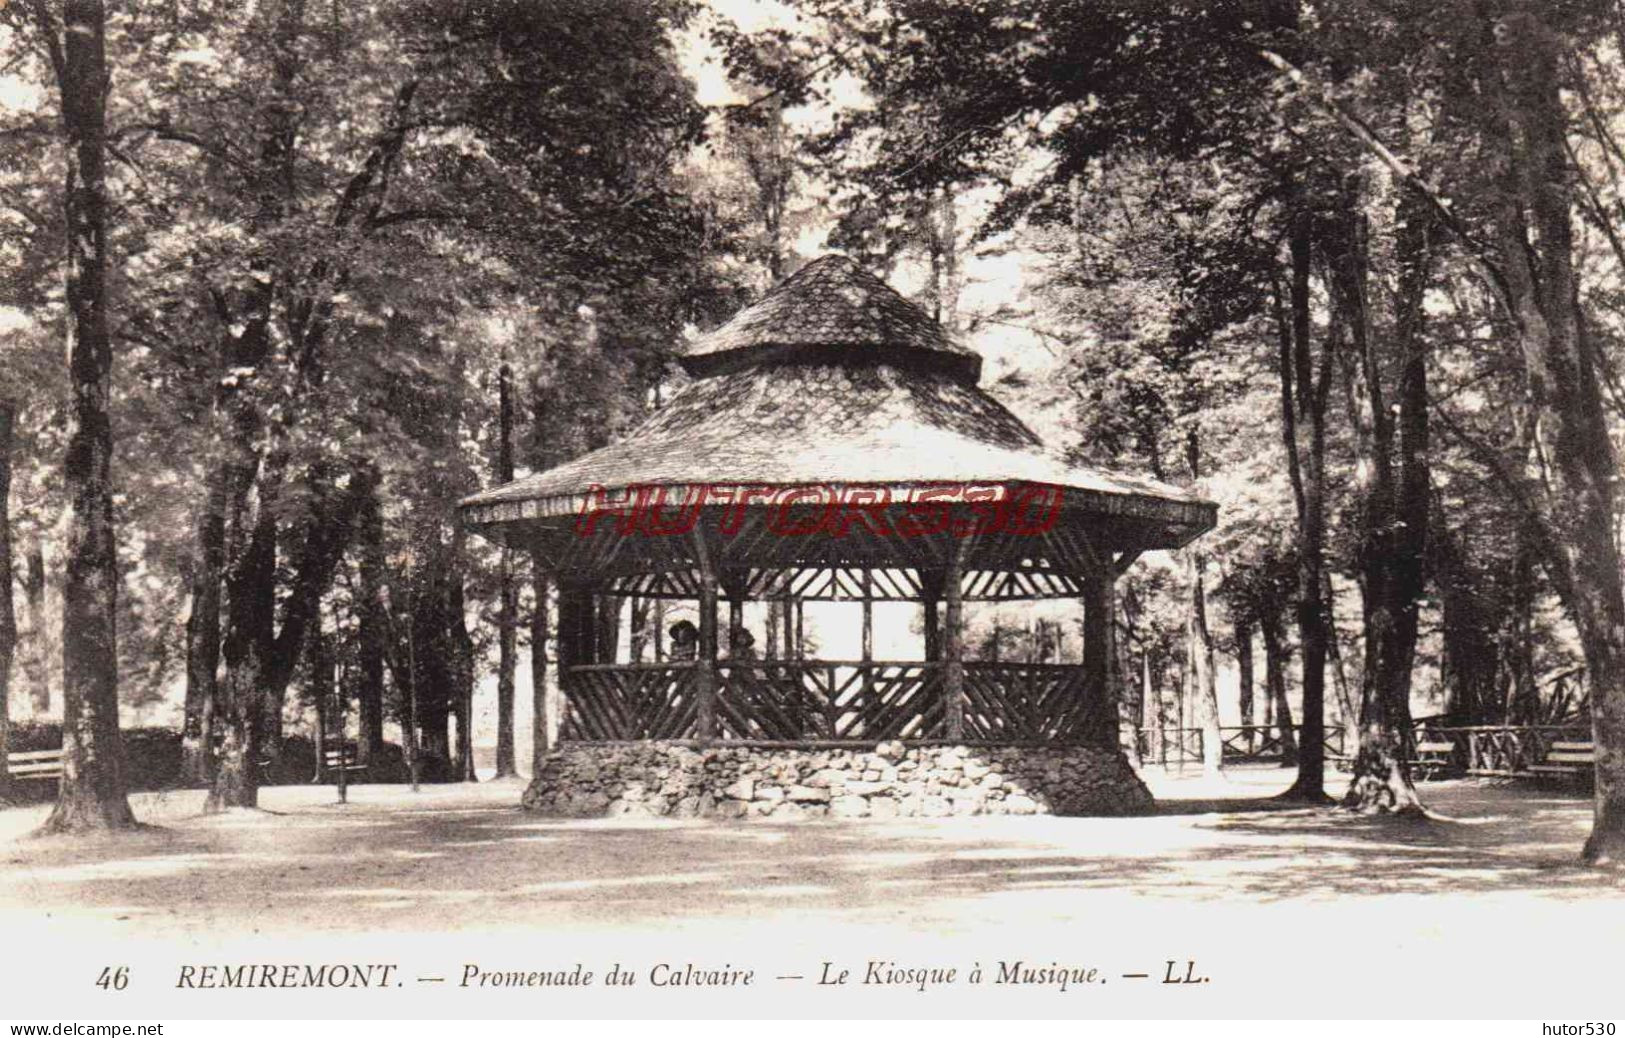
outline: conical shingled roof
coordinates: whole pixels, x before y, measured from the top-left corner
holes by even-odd
[[[864,363],[888,362],[911,368],[949,371],[974,383],[980,376],[981,357],[953,340],[939,323],[848,257],[831,254],[807,264],[718,329],[681,349],[680,361],[690,374],[710,375],[772,360],[796,359]]]
[[[481,525],[572,517],[597,493],[617,493],[638,486],[893,486],[1039,484],[1064,488],[1065,508],[1082,521],[1106,517],[1135,526],[1137,548],[1179,547],[1213,525],[1217,508],[1187,491],[1144,478],[1076,467],[1049,452],[1029,427],[975,384],[980,357],[953,342],[929,316],[844,257],[828,257],[809,265],[711,335],[693,344],[683,361],[698,377],[621,441],[553,468],[467,498],[461,503],[466,520]]]

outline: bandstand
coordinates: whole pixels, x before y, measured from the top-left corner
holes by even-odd
[[[563,710],[558,742],[524,796],[527,808],[572,815],[893,816],[999,813],[1131,814],[1151,799],[1120,751],[1111,629],[1113,583],[1143,551],[1181,547],[1213,525],[1217,508],[1175,487],[1065,464],[1014,415],[977,387],[982,362],[921,310],[845,257],[827,256],[804,267],[713,333],[685,346],[679,360],[692,379],[623,441],[463,501],[464,519],[485,534],[542,559],[557,583],[557,659]],[[1083,604],[1083,650],[1080,664],[968,660],[963,637],[965,603],[1070,598]],[[699,637],[692,653],[633,660],[615,630],[628,601],[692,605]],[[847,601],[861,607],[863,659],[806,659],[804,604]],[[919,658],[872,659],[870,611],[885,601],[915,603],[919,611]],[[785,635],[749,650],[729,637],[766,601]]]

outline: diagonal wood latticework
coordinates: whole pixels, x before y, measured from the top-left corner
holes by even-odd
[[[742,597],[753,601],[882,601],[919,602],[941,597],[940,591],[929,593],[922,570],[896,567],[867,569],[858,566],[774,568],[751,566]],[[1034,565],[1007,569],[969,569],[960,582],[964,601],[1012,601],[1078,597],[1084,593],[1085,578],[1078,574]],[[698,575],[687,567],[612,576],[606,580],[605,593],[651,599],[688,600],[697,597]],[[871,577],[865,585],[864,573]]]
[[[751,661],[720,664],[716,703],[719,727],[715,741],[870,744],[882,740],[928,741],[946,739],[942,661]],[[980,661],[965,663],[965,741],[979,743],[1048,744],[1084,743],[1101,722],[1085,692],[1083,668],[1069,665]],[[564,737],[570,741],[613,742],[652,739],[699,740],[691,663],[578,665],[569,669]]]

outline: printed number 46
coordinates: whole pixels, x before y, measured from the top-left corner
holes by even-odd
[[[96,982],[96,986],[105,990],[124,990],[128,983],[128,967],[121,966],[116,968],[110,967],[104,967]]]

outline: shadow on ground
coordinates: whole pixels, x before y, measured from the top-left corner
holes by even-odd
[[[1009,895],[1065,893],[1068,911],[1085,911],[1092,897],[1260,903],[1389,895],[1515,894],[1564,900],[1619,896],[1616,880],[1578,866],[1576,857],[1590,819],[1587,801],[1547,793],[1445,782],[1429,791],[1442,820],[1392,821],[1233,796],[1168,803],[1156,817],[1123,819],[980,818],[917,822],[795,824],[544,820],[514,809],[515,786],[488,786],[415,796],[404,791],[378,789],[341,808],[313,789],[267,796],[276,813],[201,817],[187,803],[171,802],[159,829],[108,840],[15,839],[0,845],[5,881],[0,903],[13,910],[86,914],[141,927],[141,932],[487,928],[536,925],[637,926],[688,918],[771,918],[810,911],[867,921],[996,916]]]

